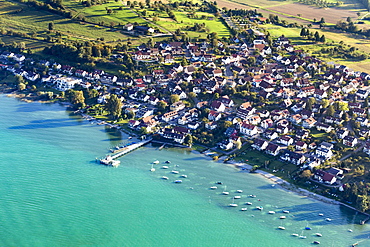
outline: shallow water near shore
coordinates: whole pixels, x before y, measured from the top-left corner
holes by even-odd
[[[281,190],[260,175],[241,172],[234,167],[212,161],[203,156],[180,149],[161,149],[148,145],[120,158],[122,164],[117,168],[106,167],[95,163],[95,158],[104,156],[110,148],[118,144],[131,142],[126,135],[102,126],[93,125],[77,116],[70,115],[64,107],[54,104],[26,103],[0,95],[0,153],[2,158],[0,162],[0,194],[2,199],[0,206],[0,246],[212,246],[311,246],[313,241],[320,241],[322,246],[347,246],[360,241],[359,246],[370,246],[370,226],[357,224],[362,218],[350,209],[324,203]],[[234,195],[240,195],[242,199],[236,199],[237,207],[229,207]],[[160,160],[155,172],[149,171],[154,160]],[[292,232],[306,237],[306,240],[291,236]],[[180,184],[172,183],[178,178],[184,182]],[[222,195],[225,186],[230,195]],[[255,206],[263,206],[263,211],[256,210]],[[290,214],[283,214],[282,210],[289,210]],[[178,170],[179,174],[173,174],[171,170]],[[323,237],[317,237],[314,233],[321,233]],[[307,225],[313,230],[303,230]],[[169,180],[163,180],[161,176],[167,176]],[[281,225],[287,230],[278,230]],[[171,164],[165,164],[165,160],[170,160]],[[253,205],[242,205],[250,201]],[[243,206],[249,210],[240,211]],[[169,169],[161,169],[164,164]],[[179,178],[186,173],[187,178]],[[222,185],[214,184],[222,180]],[[276,214],[267,214],[274,210]],[[278,219],[284,215],[287,219]],[[212,191],[211,186],[218,186]],[[243,193],[235,192],[243,189]]]

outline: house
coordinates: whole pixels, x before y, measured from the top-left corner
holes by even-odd
[[[211,110],[208,115],[208,119],[211,121],[219,121],[221,118],[222,114],[219,112]]]
[[[306,159],[304,155],[302,154],[290,151],[285,151],[285,153],[284,154],[280,156],[280,159],[287,161],[294,164],[298,166],[299,165],[303,164],[303,163],[305,160]]]
[[[240,131],[243,135],[244,134],[250,137],[251,137],[257,134],[258,132],[258,130],[256,126],[254,125],[249,124],[245,122],[243,122],[240,127]]]
[[[224,104],[220,101],[213,101],[211,104],[211,108],[218,112],[224,112],[226,108]]]
[[[313,117],[309,117],[311,118],[305,119],[303,120],[302,125],[305,128],[311,128],[315,126],[317,122]]]
[[[223,96],[216,100],[222,102],[226,107],[230,107],[234,106],[234,104],[233,100],[232,100],[231,100],[227,95]]]
[[[183,110],[186,106],[185,105],[182,101],[177,101],[179,102],[176,102],[171,105],[170,106],[170,110],[173,111],[179,111]]]
[[[211,122],[209,122],[205,124],[205,128],[211,130],[215,129],[216,127],[217,129],[217,122],[213,121]]]
[[[304,129],[298,129],[295,134],[295,137],[300,139],[304,139],[308,137],[309,135],[309,131]]]
[[[154,111],[152,109],[144,108],[140,108],[136,113],[136,118],[145,118],[149,116],[153,115]]]
[[[333,129],[332,126],[325,124],[321,123],[317,123],[316,125],[316,129],[319,131],[325,131],[327,133],[331,131]]]
[[[303,169],[307,169],[307,168],[311,170],[314,170],[312,169],[321,165],[321,160],[317,158],[313,157],[309,157],[306,161],[304,165],[302,167]]]
[[[162,119],[163,121],[168,122],[174,119],[178,118],[178,111],[170,111],[172,112],[168,112],[164,114],[163,113]]]
[[[250,146],[253,148],[260,151],[263,150],[265,150],[268,145],[268,142],[262,139],[257,138],[253,141],[255,142]]]
[[[333,155],[332,150],[330,149],[325,148],[320,146],[316,149],[315,153],[317,156],[326,160],[326,159],[330,159]]]
[[[265,150],[266,153],[274,156],[277,156],[281,148],[277,144],[271,143],[269,143]]]
[[[273,140],[279,137],[278,133],[273,130],[268,129],[263,133],[264,137],[265,137],[270,140]]]
[[[272,127],[274,123],[270,118],[263,120],[260,125],[262,128],[267,129]]]
[[[226,140],[222,141],[220,144],[219,142],[219,146],[221,149],[228,150],[232,149],[234,147],[234,143],[230,140]]]
[[[286,146],[292,145],[294,141],[293,138],[289,137],[291,136],[283,135],[285,136],[281,136],[277,141],[277,142]]]
[[[331,185],[335,183],[336,181],[336,177],[332,174],[331,174],[319,169],[320,170],[316,170],[313,177],[320,182],[325,183]]]
[[[357,138],[351,136],[347,136],[343,138],[343,144],[347,146],[353,147],[357,145],[358,141],[357,142]]]
[[[348,137],[349,131],[347,129],[341,129],[336,132],[336,133],[339,139],[344,139],[347,135]]]
[[[295,144],[295,146],[296,150],[301,151],[307,149],[307,144],[305,142],[301,141],[297,141]]]
[[[55,80],[56,88],[57,90],[62,91],[66,91],[70,89],[73,89],[76,84],[80,84],[82,81],[83,80],[69,77],[62,77]]]
[[[366,142],[365,143],[365,147],[364,145],[363,152],[364,152],[368,155],[370,155],[370,142],[368,141]]]

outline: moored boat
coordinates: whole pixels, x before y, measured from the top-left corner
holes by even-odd
[[[211,186],[210,189],[212,190],[216,190],[217,188],[217,186]]]
[[[187,175],[184,174],[179,177],[186,178],[187,178]]]
[[[282,219],[286,219],[286,216],[281,216],[278,218]]]
[[[157,160],[153,161],[153,164],[159,164],[159,162],[160,161]]]
[[[289,214],[291,212],[288,210],[283,210],[283,213]]]
[[[175,180],[174,183],[182,183],[182,180]]]
[[[318,241],[314,241],[313,244],[320,244],[320,242]]]
[[[251,202],[247,202],[244,204],[248,205],[252,205],[252,203]]]
[[[233,200],[231,204],[229,204],[229,207],[236,207],[239,205],[234,202],[234,197]]]
[[[330,218],[326,218],[325,220],[330,222],[331,221],[333,220]]]
[[[262,211],[263,209],[263,207],[261,206],[257,206],[256,209]]]
[[[178,172],[180,171],[172,170],[171,173],[176,174],[180,173]]]
[[[240,196],[234,196],[234,199],[240,199],[242,197]]]
[[[269,211],[268,214],[275,214],[275,211]]]
[[[242,190],[236,190],[237,193],[242,193],[244,191]]]
[[[249,197],[254,198],[257,196],[255,195],[249,195]]]
[[[225,184],[224,191],[221,193],[224,195],[229,195],[229,193],[230,192],[226,191],[226,186]]]
[[[241,211],[247,211],[247,208],[241,208]]]
[[[164,176],[162,176],[162,179],[166,180],[170,179],[168,177]]]
[[[285,230],[285,227],[281,226],[279,226],[278,229],[283,230]]]
[[[162,169],[168,169],[170,167],[166,166],[162,166]]]
[[[316,236],[321,237],[322,237],[322,234],[320,233],[315,233]]]
[[[300,235],[296,233],[292,233],[294,234],[291,234],[291,236],[298,237]]]

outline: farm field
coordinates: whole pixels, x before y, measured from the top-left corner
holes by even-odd
[[[10,28],[17,31],[28,33],[36,33],[37,36],[45,37],[49,22],[54,22],[54,30],[61,32],[63,36],[72,39],[95,40],[100,37],[104,37],[106,41],[110,41],[118,39],[125,39],[128,37],[118,32],[113,32],[108,28],[101,27],[90,24],[81,23],[53,14],[49,12],[32,8],[25,8],[19,13],[13,12],[18,9],[24,6],[2,0],[0,0],[1,9],[2,14],[0,18],[0,27],[7,29]]]
[[[328,62],[334,62],[334,63],[346,65],[353,69],[357,71],[362,71],[370,73],[370,59],[365,60],[361,61],[353,61],[337,58],[330,58],[323,54],[320,56],[319,52],[322,48],[326,47],[327,49],[328,45],[322,44],[316,44],[300,37],[301,28],[286,28],[270,24],[261,25],[265,30],[269,32],[272,37],[278,37],[283,35],[289,38],[292,42],[296,46],[310,52],[315,55]],[[364,51],[370,53],[370,42],[367,40],[358,38],[346,37],[341,33],[335,33],[324,30],[319,30],[319,33],[325,35],[327,43],[330,44],[333,40],[336,44],[342,41],[347,45],[350,45],[356,47],[361,47],[360,51]]]

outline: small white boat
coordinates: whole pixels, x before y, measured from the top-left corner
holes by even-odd
[[[168,164],[172,162],[168,160],[164,162]]]
[[[255,195],[249,195],[249,197],[254,198],[257,196]]]
[[[275,214],[275,211],[269,211],[268,214]]]
[[[166,180],[170,179],[168,177],[164,176],[162,176],[162,179]]]
[[[252,205],[252,203],[251,202],[247,202],[244,204],[248,205]]]
[[[171,173],[176,174],[180,173],[178,172],[180,171],[172,170]]]
[[[216,184],[222,185],[223,183],[221,181],[217,181]]]
[[[179,177],[186,178],[187,178],[187,175],[184,174]]]
[[[152,172],[156,171],[155,170],[154,166],[153,168],[153,163],[152,166],[150,170]]]
[[[247,208],[241,208],[241,211],[247,211]]]
[[[159,162],[160,161],[157,160],[153,161],[153,164],[159,164]]]
[[[296,233],[292,233],[294,234],[291,234],[291,236],[298,237],[300,235]]]
[[[221,193],[224,195],[229,195],[229,193],[230,192],[226,191],[226,186],[225,184],[224,191]]]
[[[229,203],[229,207],[236,207],[239,205],[234,202],[234,198],[233,197],[233,201],[230,205]]]
[[[255,208],[261,211],[263,210],[263,207],[262,206],[258,206]]]
[[[314,241],[313,244],[320,244],[320,242],[318,241]]]
[[[316,236],[321,237],[322,237],[322,234],[320,233],[315,233]]]
[[[288,210],[283,210],[283,213],[289,214],[291,212]]]
[[[285,227],[281,226],[279,226],[278,229],[283,230],[285,230]]]
[[[213,186],[209,188],[212,190],[216,190],[217,188],[217,186]]]
[[[234,199],[240,199],[242,197],[240,196],[234,196]]]
[[[174,183],[182,183],[182,180],[175,180]]]
[[[243,193],[243,190],[236,190],[237,193]]]
[[[326,218],[325,220],[330,222],[331,221],[333,220],[330,218]]]
[[[286,219],[286,216],[281,216],[278,218],[282,219]]]
[[[301,235],[300,234],[299,238],[304,239],[306,239],[308,237]]]
[[[319,213],[318,216],[324,216],[324,214],[323,213]]]
[[[353,230],[352,229],[348,229],[348,232],[353,232]]]
[[[162,169],[168,169],[170,167],[166,166],[162,166]]]

